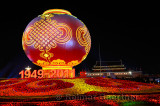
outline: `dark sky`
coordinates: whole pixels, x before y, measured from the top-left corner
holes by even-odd
[[[160,21],[159,12],[160,8],[154,3],[153,5],[149,3],[148,4],[130,3],[126,4],[126,3],[117,4],[113,3],[100,2],[90,3],[86,4],[85,2],[75,1],[71,4],[71,2],[66,3],[62,2],[61,4],[53,1],[52,2],[42,3],[44,5],[39,5],[35,3],[14,3],[4,3],[4,7],[1,7],[0,23],[1,27],[0,49],[0,77],[17,77],[19,72],[27,66],[31,66],[32,68],[36,69],[40,68],[31,63],[24,53],[22,47],[22,35],[25,28],[30,21],[34,18],[41,14],[48,9],[52,9],[56,8],[65,9],[71,12],[75,16],[79,19],[83,21],[89,29],[92,41],[92,45],[91,50],[86,60],[79,65],[75,67],[77,72],[82,69],[91,69],[95,63],[99,58],[98,49],[100,43],[101,49],[101,57],[103,61],[114,60],[118,60],[122,59],[127,68],[142,68],[143,73],[160,73],[160,43],[159,39],[160,31]],[[80,4],[77,3],[80,2]]]

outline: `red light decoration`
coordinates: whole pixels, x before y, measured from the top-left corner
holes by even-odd
[[[86,73],[87,75],[86,71],[81,71],[80,73],[80,77],[86,77]]]
[[[28,25],[25,30],[23,34],[22,42],[23,48],[28,58],[35,64],[42,67],[43,70],[60,69],[67,69],[72,70],[72,67],[77,65],[81,63],[87,56],[90,50],[91,46],[91,40],[89,32],[87,28],[84,23],[70,13],[69,11],[60,9],[52,9],[46,11],[41,15],[40,15],[32,20]]]

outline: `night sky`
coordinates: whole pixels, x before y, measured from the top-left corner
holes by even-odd
[[[10,5],[3,3],[7,6],[1,7],[0,25],[1,25],[0,52],[0,77],[6,78],[19,77],[18,73],[27,66],[31,66],[33,70],[41,68],[31,63],[25,54],[22,48],[22,38],[23,32],[25,28],[31,20],[44,12],[45,10],[58,8],[61,9],[65,9],[71,12],[75,16],[79,19],[83,21],[89,30],[91,37],[92,43],[90,52],[87,58],[80,65],[76,66],[77,73],[81,70],[90,70],[99,58],[99,43],[101,48],[101,57],[102,61],[120,60],[121,59],[127,68],[136,69],[142,68],[143,73],[155,74],[160,73],[160,44],[159,40],[160,30],[160,21],[159,12],[160,8],[158,6],[149,4],[140,4],[138,5],[130,3],[126,6],[126,4],[116,4],[112,3],[112,4],[104,2],[105,3],[89,3],[87,4],[82,2],[77,6],[78,1],[72,4],[68,3],[63,3],[59,4],[54,2],[42,3],[44,5],[38,5],[30,3],[24,3],[14,4],[10,3]]]

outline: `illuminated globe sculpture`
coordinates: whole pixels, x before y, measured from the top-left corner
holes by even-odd
[[[27,26],[23,34],[22,42],[23,48],[28,58],[35,64],[42,67],[43,71],[44,69],[46,74],[50,72],[50,70],[56,69],[54,70],[59,69],[63,70],[65,69],[72,70],[72,67],[77,65],[81,63],[87,56],[90,50],[91,46],[91,40],[89,32],[87,28],[84,23],[70,13],[69,11],[60,9],[53,9],[45,11],[42,15],[40,15],[32,20]]]

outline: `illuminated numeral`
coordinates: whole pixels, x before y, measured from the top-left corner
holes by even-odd
[[[63,76],[63,70],[59,69],[57,71],[57,76],[58,78],[62,78]]]
[[[32,78],[37,78],[37,70],[34,70],[31,75]]]
[[[31,76],[31,71],[30,70],[26,70],[25,73],[25,78],[30,78]]]
[[[21,75],[21,78],[24,78],[24,71],[23,69],[20,73],[19,71],[19,75]]]
[[[64,74],[64,78],[68,78],[68,71],[70,70],[67,69],[63,71],[65,72],[62,74]]]
[[[53,69],[52,71],[51,69],[50,78],[54,78],[56,74],[56,70]]]
[[[69,78],[74,78],[75,76],[75,69],[71,69],[73,70],[69,70]]]
[[[44,74],[43,70],[38,70],[38,73],[37,71],[37,70],[34,70],[31,74],[31,71],[29,70],[25,70],[27,71],[21,70],[23,71],[19,72],[19,75],[21,75],[21,78],[32,78],[30,77],[34,78],[38,78],[36,77],[41,78],[45,77],[44,76]],[[36,75],[38,74],[39,76]]]
[[[19,71],[19,75],[21,75],[21,78],[74,78],[75,76],[75,69],[70,70],[72,69],[64,69],[66,70],[62,69],[54,69],[52,70],[38,70],[38,73],[37,70],[35,70],[32,72],[29,70],[24,70],[26,71],[22,70],[20,73]]]
[[[62,78],[64,74],[64,70],[59,70],[59,77]]]
[[[38,70],[38,78],[43,78],[44,74],[43,70]]]

